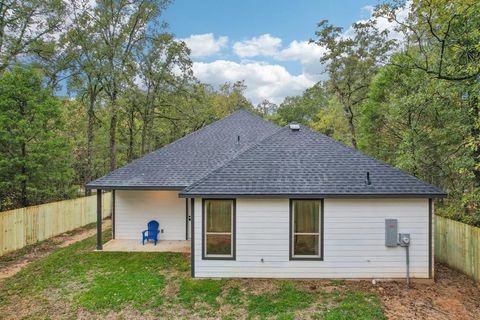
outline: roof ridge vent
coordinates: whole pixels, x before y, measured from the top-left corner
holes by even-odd
[[[289,124],[289,128],[293,131],[299,131],[300,129],[300,125],[297,123],[293,123],[295,122]]]

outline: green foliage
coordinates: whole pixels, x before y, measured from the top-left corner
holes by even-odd
[[[307,125],[316,119],[318,113],[328,105],[329,96],[323,83],[320,82],[308,89],[300,96],[290,97],[286,97],[284,101],[280,105],[277,110],[275,115],[273,116],[273,120],[280,125],[285,125],[294,122]]]
[[[239,287],[232,287],[231,289],[230,287],[224,299],[224,303],[234,305],[238,305],[242,303],[243,295]]]
[[[454,220],[467,224],[478,227],[480,227],[480,212],[476,211],[470,212],[466,210],[459,210],[458,208],[465,206],[454,202],[447,206],[441,206],[436,208],[435,213],[437,215]],[[469,204],[473,201],[478,204],[480,200],[478,196],[474,199],[468,198],[467,200]],[[468,197],[472,196],[472,192],[467,194]]]
[[[226,116],[240,109],[244,109],[254,111],[253,105],[244,97],[244,93],[247,88],[243,81],[238,81],[232,84],[228,83],[223,84],[219,89],[218,93],[214,93],[211,101],[214,114],[218,119]]]
[[[126,269],[121,267],[114,272],[110,272],[106,275],[95,275],[94,279],[87,290],[75,297],[75,302],[80,306],[84,307],[89,310],[111,310],[119,309],[127,303],[132,304],[135,308],[140,309],[158,306],[163,301],[159,298],[152,301],[152,297],[158,296],[159,292],[164,288],[165,284],[164,276],[157,275],[153,278],[150,269],[134,266],[135,269],[139,268],[139,270]]]
[[[21,57],[27,57],[34,60],[44,58],[48,59],[51,55],[55,44],[50,35],[60,31],[64,23],[65,14],[69,11],[66,2],[59,0],[42,1],[20,0],[5,0],[0,2],[0,72],[3,72],[10,67],[18,63]]]
[[[181,301],[186,307],[191,308],[195,308],[198,303],[203,303],[215,309],[219,309],[219,304],[217,300],[221,293],[225,281],[219,280],[214,280],[208,279],[202,280],[188,279],[184,279],[180,286],[179,293],[179,297]]]
[[[380,301],[377,295],[349,290],[349,282],[336,283],[333,290],[322,291],[322,286],[314,289],[306,289],[304,282],[271,280],[266,286],[275,288],[270,292],[258,293],[257,288],[264,288],[266,280],[230,280],[190,279],[190,265],[188,256],[178,253],[133,252],[129,253],[113,252],[95,252],[96,237],[91,237],[66,247],[58,249],[49,255],[34,261],[12,277],[3,280],[0,289],[0,313],[6,310],[15,310],[15,305],[20,305],[22,318],[75,318],[80,312],[89,318],[119,317],[137,313],[156,318],[200,318],[204,317],[230,319],[245,317],[247,311],[250,318],[261,318],[292,319],[296,318],[343,319],[357,318],[362,319],[384,319]],[[107,232],[106,242],[110,238]]]
[[[245,82],[226,83],[216,89],[193,78],[189,48],[162,27],[161,15],[171,2],[167,0],[97,1],[93,8],[84,2],[47,1],[8,1],[0,6],[1,43],[0,76],[0,210],[45,202],[72,196],[75,184],[82,187],[91,180],[209,124],[241,108],[245,108],[281,125],[293,122],[301,123],[449,191],[449,198],[436,205],[448,216],[475,224],[480,210],[480,47],[480,2],[473,0],[403,1],[387,2],[376,7],[373,19],[354,24],[347,34],[340,28],[323,21],[317,26],[315,42],[323,47],[325,52],[319,62],[324,64],[328,78],[296,97],[288,97],[278,107],[266,99],[255,108],[245,97]],[[63,78],[68,78],[68,89],[75,99],[60,101],[50,93]],[[396,33],[393,38],[374,21],[381,16],[393,23]],[[12,68],[19,57],[43,70],[42,77],[29,68]],[[63,24],[66,14],[73,20],[68,26]],[[29,114],[21,115],[21,106],[26,104]]]
[[[161,292],[166,284],[166,275],[174,272],[184,272],[189,269],[188,263],[182,254],[172,253],[144,253],[94,252],[95,242],[95,236],[67,247],[60,249],[47,257],[34,262],[14,277],[6,280],[2,285],[0,292],[0,298],[5,302],[9,301],[8,297],[17,295],[26,296],[41,297],[44,290],[58,290],[63,299],[73,300],[76,308],[83,308],[93,311],[100,311],[117,310],[129,305],[139,310],[157,307],[164,302]]]
[[[339,305],[327,310],[327,311],[322,314],[317,315],[317,319],[334,320],[346,320],[350,319],[369,320],[374,320],[372,319],[380,320],[387,319],[383,312],[382,308],[380,306],[378,295],[368,295],[358,292],[348,292],[340,298],[341,301]]]
[[[32,68],[25,68],[17,66],[11,71],[7,71],[0,76],[0,200],[0,210],[61,199],[71,196],[72,192],[70,183],[72,176],[70,150],[63,135],[63,125],[60,100],[52,95],[51,91],[42,84],[42,77]]]
[[[294,318],[294,313],[295,311],[307,308],[314,300],[314,294],[299,289],[291,282],[285,281],[280,284],[277,292],[269,292],[256,295],[251,293],[248,297],[249,301],[248,310],[251,316],[257,315],[262,319],[269,318],[275,316],[283,319]]]
[[[329,24],[327,20],[323,20],[318,25],[318,29],[315,33],[317,37],[316,43],[327,50],[320,60],[325,66],[329,76],[327,83],[330,92],[336,96],[343,109],[350,133],[350,139],[352,147],[357,148],[357,120],[359,108],[368,97],[368,89],[371,81],[381,64],[388,60],[388,53],[393,47],[396,42],[387,37],[388,31],[378,29],[375,19],[352,24],[352,36],[342,36],[343,29]]]
[[[0,72],[3,100],[0,118],[0,211],[74,196],[75,191],[83,190],[88,182],[188,134],[241,108],[257,112],[244,95],[246,87],[242,80],[215,88],[198,82],[193,76],[190,50],[186,44],[165,31],[161,16],[171,1],[167,0],[97,1],[6,1],[0,5]],[[25,122],[17,122],[20,118],[11,101],[17,98],[19,85],[31,86],[17,100],[40,100],[34,117],[25,116]],[[30,84],[9,74],[15,71],[8,71],[21,55],[22,60],[42,71],[42,75],[33,76]],[[51,95],[65,80],[72,100],[61,101]],[[26,143],[26,155],[19,156],[22,140]],[[63,24],[67,16],[71,23]]]
[[[327,104],[319,110],[315,117],[316,120],[309,123],[310,127],[319,132],[329,136],[347,145],[351,145],[351,134],[348,125],[346,118],[345,120],[344,112],[342,106],[338,103],[338,99],[335,97],[331,97]]]
[[[409,44],[402,53],[405,59],[397,65],[403,68],[411,68],[418,69],[435,78],[451,81],[475,80],[480,73],[480,23],[480,3],[475,0],[439,0],[433,1],[415,0],[410,3],[408,16],[399,16],[399,7],[405,5],[401,2],[393,3],[386,3],[378,7],[375,12],[375,17],[383,17],[395,22],[396,31],[404,35]]]
[[[401,71],[394,67],[387,67],[382,69],[374,80],[371,87],[372,93],[368,102],[364,105],[360,123],[360,144],[362,149],[373,156],[384,160],[433,184],[442,186],[454,196],[459,197],[463,192],[473,181],[473,174],[464,174],[473,171],[473,163],[470,149],[458,147],[465,144],[465,137],[469,136],[470,128],[469,119],[463,111],[465,107],[465,102],[460,91],[444,81],[433,80],[420,71],[406,69]]]
[[[409,16],[399,17],[399,6],[391,3],[383,4],[376,9],[375,16],[386,18],[395,23],[396,29],[404,38],[407,45],[391,59],[391,64],[396,67],[384,69],[376,80],[376,84],[371,87],[371,99],[364,107],[363,112],[365,128],[370,129],[369,133],[365,132],[363,145],[372,154],[381,153],[384,159],[426,180],[442,187],[449,192],[449,199],[441,205],[449,207],[445,211],[457,211],[454,216],[470,221],[480,213],[479,193],[480,181],[480,142],[478,76],[480,72],[480,48],[478,44],[480,40],[480,4],[475,0],[437,1],[426,1],[416,0],[409,3]],[[380,143],[372,144],[375,135],[384,137]]]
[[[318,26],[316,43],[327,49],[321,60],[325,65],[330,78],[324,82],[327,89],[328,104],[318,110],[314,117],[307,117],[304,123],[317,130],[416,176],[447,191],[450,197],[437,205],[442,214],[472,224],[476,224],[480,213],[480,89],[478,78],[480,72],[480,13],[480,4],[475,0],[435,1],[415,0],[411,2],[396,1],[379,5],[375,10],[373,19],[353,25],[347,37],[342,29],[322,21]],[[305,97],[288,97],[287,111],[280,109],[272,118],[281,121],[280,110],[284,114],[297,111]],[[375,18],[387,18],[394,24],[394,30],[378,30]],[[389,31],[396,31],[399,46],[392,52],[393,41],[387,35]],[[399,15],[407,10],[409,15]]]

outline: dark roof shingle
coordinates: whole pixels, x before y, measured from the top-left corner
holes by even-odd
[[[240,110],[232,114],[155,151],[88,184],[87,188],[114,189],[182,189],[196,181],[232,159],[240,153],[277,131],[281,128],[245,110]],[[238,136],[240,136],[240,141],[238,144]]]
[[[276,196],[288,195],[292,196],[299,195],[306,196],[310,195],[321,196],[422,196],[445,196],[443,191],[416,178],[384,163],[373,159],[356,150],[349,148],[331,138],[313,131],[302,125],[299,131],[293,131],[287,126],[244,152],[205,177],[182,191],[180,196],[226,196],[230,195],[241,196],[271,195]],[[367,172],[369,172],[371,184],[367,186],[366,179]]]

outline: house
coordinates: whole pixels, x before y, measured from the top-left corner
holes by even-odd
[[[89,184],[89,189],[114,190],[113,234],[115,239],[138,239],[147,222],[152,219],[159,221],[161,226],[160,240],[191,240],[192,277],[313,278],[404,278],[406,274],[406,248],[397,245],[399,232],[409,234],[409,273],[412,278],[433,278],[433,243],[432,234],[433,199],[446,196],[443,191],[382,162],[375,160],[328,137],[296,124],[278,127],[244,110],[240,110],[145,156]],[[97,248],[102,250],[101,228],[99,228]],[[98,205],[101,210],[101,196]]]

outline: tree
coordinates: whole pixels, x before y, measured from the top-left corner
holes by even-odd
[[[68,14],[68,7],[65,1],[59,0],[42,1],[34,0],[2,0],[0,3],[0,73],[4,72],[9,66],[13,66],[17,63],[19,58],[25,58],[40,57],[50,54],[55,41],[54,34],[60,33],[65,24],[65,18]]]
[[[448,81],[433,79],[418,69],[399,69],[393,66],[389,66],[382,69],[372,82],[369,100],[364,106],[361,118],[360,147],[366,152],[435,185],[443,186],[454,199],[460,200],[466,190],[472,189],[474,164],[470,150],[466,148],[470,127],[468,114],[463,111],[467,103],[458,87],[452,86]],[[393,61],[397,62],[403,56],[395,56]]]
[[[480,3],[475,0],[413,0],[408,8],[404,2],[386,3],[377,7],[374,13],[374,17],[384,17],[395,24],[396,31],[402,34],[404,42],[403,53],[405,57],[398,66],[402,68],[416,68],[438,79],[451,81],[476,80],[480,74],[480,48],[478,44],[480,40]],[[399,12],[405,10],[410,11],[406,17],[399,16]]]
[[[212,104],[213,104],[213,111],[217,120],[235,111],[243,108],[244,109],[254,111],[254,108],[250,101],[244,96],[244,93],[247,88],[243,80],[241,81],[237,81],[234,83],[226,83],[220,86],[218,92],[214,93]]]
[[[70,156],[70,149],[62,135],[63,126],[59,100],[42,84],[42,78],[34,69],[17,66],[11,71],[6,71],[0,78],[0,191],[1,195],[0,210],[35,204],[71,196],[71,190],[70,186],[72,175]]]
[[[286,97],[284,101],[279,105],[274,121],[281,125],[285,125],[292,122],[295,122],[307,125],[316,119],[318,112],[328,104],[329,96],[324,82],[319,82],[312,87],[305,90],[301,96],[290,97]]]
[[[317,131],[333,138],[347,145],[351,143],[350,131],[345,117],[344,116],[342,107],[335,96],[332,96],[329,101],[320,108],[312,121],[308,125],[313,129]]]
[[[387,31],[379,31],[374,20],[363,23],[356,23],[352,25],[353,37],[345,36],[342,32],[342,28],[328,24],[328,20],[323,20],[318,25],[319,30],[316,33],[317,39],[315,43],[325,48],[327,52],[321,57],[321,62],[325,65],[329,76],[328,85],[332,93],[336,95],[338,100],[342,106],[346,117],[350,132],[352,146],[357,149],[356,119],[359,107],[368,97],[368,90],[369,84],[378,69],[388,58],[387,54],[392,48],[394,41],[387,38]]]
[[[177,107],[169,102],[172,94],[176,94],[180,95],[185,94],[185,86],[193,79],[192,64],[189,56],[190,52],[185,43],[177,40],[172,35],[164,33],[156,36],[144,42],[143,46],[144,50],[138,51],[138,67],[141,86],[145,88],[145,100],[142,107],[139,110],[142,119],[141,138],[141,154],[151,151],[153,146],[151,143],[154,118],[159,117],[174,120],[179,119],[171,116],[171,109]]]
[[[267,118],[274,114],[277,110],[278,106],[274,103],[270,102],[268,99],[264,99],[262,102],[257,105],[256,109],[262,116]]]
[[[148,31],[149,24],[154,24],[158,19],[164,8],[169,4],[169,0],[99,0],[94,10],[95,31],[94,38],[100,44],[99,55],[99,62],[102,67],[102,86],[109,100],[110,116],[109,124],[110,170],[117,169],[117,140],[118,102],[119,96],[126,82],[135,76],[135,64],[134,56],[136,50],[144,50],[138,45],[149,36]]]
[[[409,3],[410,7],[405,7],[405,3],[383,4],[376,9],[375,16],[380,17],[385,17],[396,24],[396,31],[402,35],[405,45],[401,53],[401,59],[396,59],[393,63],[399,70],[410,69],[417,70],[440,83],[446,81],[457,90],[462,98],[467,103],[462,104],[464,113],[468,115],[469,122],[467,126],[470,130],[467,144],[462,144],[460,148],[469,148],[475,164],[473,172],[475,177],[475,190],[471,191],[476,202],[480,197],[480,96],[479,92],[480,86],[478,79],[480,75],[480,31],[480,2],[473,0],[439,0],[435,1],[427,0],[415,0]],[[400,17],[398,13],[406,9],[410,13],[405,17]]]
[[[100,48],[98,44],[98,38],[95,37],[95,25],[91,18],[93,12],[93,8],[88,6],[81,6],[71,11],[75,22],[70,30],[64,35],[64,39],[65,46],[64,50],[69,58],[69,69],[70,77],[68,83],[68,87],[69,91],[74,92],[81,101],[86,110],[87,120],[87,124],[85,128],[86,142],[86,154],[84,155],[85,161],[77,168],[83,178],[82,185],[85,185],[92,180],[93,170],[93,144],[95,132],[95,126],[99,124],[95,115],[99,96],[103,90],[102,82],[104,70],[100,64]],[[90,196],[91,190],[85,188],[85,194]]]

